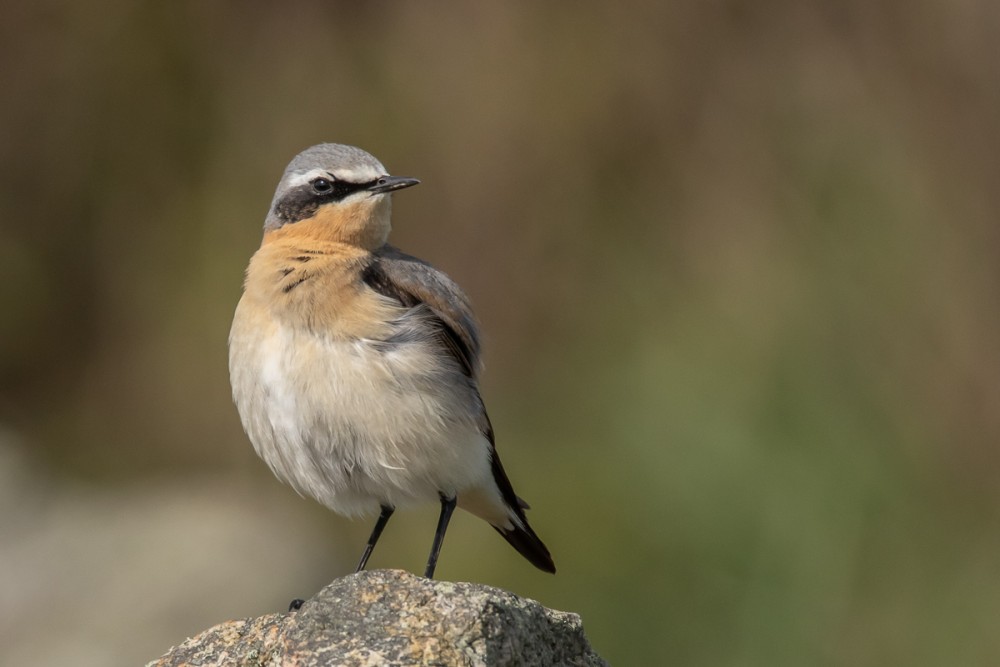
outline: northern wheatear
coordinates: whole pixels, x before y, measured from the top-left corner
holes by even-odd
[[[531,528],[523,511],[529,506],[516,496],[495,449],[493,431],[477,386],[480,358],[479,336],[467,297],[447,275],[387,244],[390,227],[390,193],[419,183],[417,179],[389,176],[380,162],[362,149],[338,144],[319,144],[297,155],[284,171],[265,222],[263,244],[251,259],[231,330],[229,363],[234,400],[252,445],[279,479],[337,512],[349,516],[380,513],[357,568],[362,570],[394,509],[428,501],[440,501],[441,512],[424,576],[432,577],[450,517],[456,504],[490,523],[516,549],[541,571],[556,572],[549,551]]]

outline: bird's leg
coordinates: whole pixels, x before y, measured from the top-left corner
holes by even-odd
[[[456,504],[456,497],[447,497],[443,494],[440,494],[441,502],[441,511],[430,555],[427,564],[424,576],[429,579],[433,578],[434,573],[446,530]]]
[[[360,572],[364,569],[371,554],[384,528],[394,511],[393,507],[386,505],[381,505],[381,512],[378,518],[368,541],[364,552],[357,567],[356,572]]]

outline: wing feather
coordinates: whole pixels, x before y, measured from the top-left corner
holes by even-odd
[[[478,394],[475,381],[480,369],[480,344],[478,331],[467,296],[449,277],[426,262],[406,254],[391,246],[386,245],[373,253],[370,263],[363,270],[363,280],[369,287],[409,308],[424,306],[432,313],[442,346],[454,357]],[[548,550],[529,525],[524,511],[529,506],[516,495],[496,450],[493,429],[486,411],[483,406],[479,419],[479,428],[489,443],[492,476],[504,504],[514,519],[510,527],[493,526],[509,543],[538,568],[547,572],[555,572],[555,567]]]
[[[422,260],[406,254],[387,244],[373,253],[372,259],[363,272],[363,280],[370,287],[381,294],[396,300],[406,307],[427,306],[438,325],[441,342],[459,363],[467,376],[474,379],[480,370],[480,346],[478,330],[468,297],[447,275]]]

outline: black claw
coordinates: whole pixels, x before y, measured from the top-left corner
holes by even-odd
[[[297,611],[301,608],[304,603],[304,599],[293,599],[290,603],[288,609],[289,612]]]

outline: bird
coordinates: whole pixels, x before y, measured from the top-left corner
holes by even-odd
[[[468,297],[450,277],[427,262],[389,245],[392,194],[420,183],[416,178],[392,176],[374,156],[355,146],[324,142],[302,151],[289,163],[280,180],[265,220],[262,244],[250,260],[229,336],[229,368],[234,402],[252,446],[278,479],[337,513],[352,518],[378,515],[355,572],[362,572],[394,510],[438,501],[441,508],[424,576],[433,578],[448,524],[456,506],[485,520],[536,568],[553,574],[557,570],[549,551],[526,520],[527,503],[516,495],[496,450],[494,432],[479,389],[481,350],[479,331]]]

